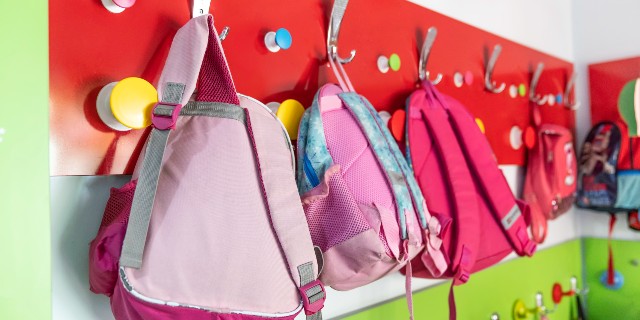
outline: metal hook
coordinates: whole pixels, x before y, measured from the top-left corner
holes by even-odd
[[[429,79],[430,77],[430,73],[427,69],[427,64],[432,46],[433,46],[435,39],[437,35],[437,28],[433,27],[430,27],[425,38],[422,48],[420,56],[419,65],[419,79],[423,81],[427,80],[436,85],[442,81],[443,75],[439,72],[434,80]]]
[[[544,69],[544,63],[540,62],[537,66],[532,78],[530,86],[529,97],[530,101],[535,103],[539,105],[542,105],[546,103],[548,99],[547,95],[542,96],[542,95],[536,93],[536,89],[542,73]]]
[[[492,80],[492,76],[495,65],[500,54],[502,49],[500,45],[495,45],[491,55],[486,65],[485,72],[485,89],[493,93],[501,93],[505,88],[507,84],[503,83],[497,87],[496,82]]]
[[[228,35],[229,31],[230,31],[230,27],[226,26],[225,26],[219,36],[220,41],[224,41]]]
[[[573,72],[567,83],[564,94],[563,99],[564,106],[572,110],[577,110],[579,107],[579,103],[575,101],[571,101],[570,98],[571,93],[573,88],[575,84],[575,81],[577,77],[577,73]]]
[[[328,58],[336,61],[342,64],[345,64],[350,62],[354,59],[356,52],[355,50],[351,50],[349,58],[342,58],[338,56],[338,50],[337,46],[338,42],[338,37],[341,23],[345,13],[348,2],[348,0],[335,0],[333,6],[329,23],[327,39],[327,50]]]

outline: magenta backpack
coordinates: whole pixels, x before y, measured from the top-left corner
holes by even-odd
[[[442,274],[434,274],[424,258],[427,252],[412,261],[413,276],[424,278],[453,278],[450,296],[450,319],[456,319],[453,286],[467,282],[471,274],[495,264],[514,251],[521,256],[531,256],[537,247],[529,238],[524,216],[527,206],[515,199],[498,165],[488,142],[467,110],[457,101],[438,92],[428,80],[423,82],[421,88],[412,93],[407,102],[406,111],[407,117],[405,153],[419,184],[430,212],[440,223],[438,228],[442,238],[442,247],[449,263],[448,269]],[[432,240],[429,244],[440,243]]]
[[[556,218],[570,209],[575,201],[577,181],[577,163],[575,151],[573,145],[573,136],[570,130],[562,126],[553,124],[541,124],[541,120],[538,106],[533,105],[533,117],[537,133],[535,145],[529,150],[526,175],[523,193],[523,198],[530,206],[531,226],[533,238],[537,243],[541,243],[545,240],[547,232],[547,220]]]
[[[98,234],[90,248],[90,283],[92,291],[110,296],[113,314],[117,320],[207,320],[212,319],[229,320],[292,319],[303,310],[309,319],[320,319],[325,296],[324,287],[317,278],[319,268],[295,182],[293,153],[286,131],[266,106],[251,98],[236,93],[217,34],[214,29],[212,15],[193,18],[177,32],[158,85],[160,101],[152,110],[153,127],[131,181],[121,188],[112,190]],[[195,100],[189,100],[195,91]]]

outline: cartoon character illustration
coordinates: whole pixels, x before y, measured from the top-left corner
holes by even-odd
[[[615,166],[608,162],[608,159],[611,152],[610,148],[611,130],[611,126],[603,126],[601,130],[596,135],[592,143],[588,142],[584,144],[584,149],[580,161],[581,170],[587,175],[597,175],[602,172],[609,174],[615,174]]]

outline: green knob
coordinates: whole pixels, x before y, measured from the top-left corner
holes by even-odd
[[[395,54],[391,54],[389,58],[389,64],[390,68],[394,71],[398,71],[400,69],[401,63],[400,58],[397,54],[393,53]]]

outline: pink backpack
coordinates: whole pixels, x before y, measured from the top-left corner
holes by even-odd
[[[324,287],[317,278],[319,268],[295,182],[293,153],[286,131],[266,106],[251,98],[236,93],[211,15],[194,18],[179,30],[175,37],[159,83],[160,102],[152,109],[153,128],[130,183],[111,193],[99,231],[90,248],[90,282],[92,291],[110,296],[115,319],[129,320],[188,319],[225,319],[229,320],[292,319],[304,309],[308,319],[320,319],[325,296]],[[197,92],[195,101],[189,101],[193,91]]]
[[[488,142],[467,110],[457,101],[438,92],[428,80],[407,99],[406,114],[405,153],[420,186],[431,214],[437,219],[433,226],[434,232],[439,232],[443,240],[430,239],[428,246],[441,247],[446,254],[449,267],[443,274],[433,272],[425,253],[412,261],[413,276],[425,278],[453,278],[450,294],[450,319],[456,319],[453,286],[467,282],[471,274],[495,264],[513,251],[522,256],[532,256],[537,246],[530,240],[523,215],[527,209],[527,205],[515,199],[498,165]]]
[[[548,219],[554,219],[570,209],[575,200],[577,181],[577,162],[573,142],[573,136],[567,128],[552,124],[540,124],[541,120],[538,107],[534,105],[533,117],[537,132],[536,144],[529,150],[526,176],[523,193],[524,200],[529,204],[531,212],[531,227],[534,240],[538,243],[542,243],[546,237]]]
[[[336,65],[331,61],[333,70],[342,70],[343,76],[336,72],[341,87],[331,84],[323,86],[318,92],[311,107],[307,109],[301,121],[298,140],[298,185],[314,244],[322,250],[324,257],[324,267],[321,279],[324,283],[338,290],[347,290],[365,285],[401,268],[423,250],[426,239],[438,238],[438,234],[431,234],[428,225],[431,219],[416,181],[391,134],[371,104],[363,97],[354,92],[340,64]],[[446,270],[446,262],[440,250],[429,250],[432,254],[427,257],[435,270]],[[410,267],[406,291],[409,305],[411,309]]]

